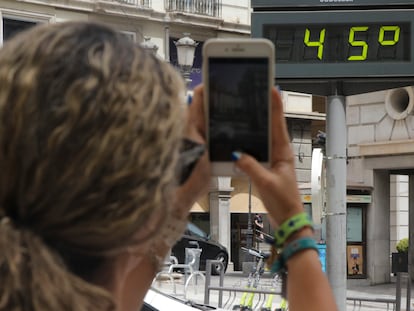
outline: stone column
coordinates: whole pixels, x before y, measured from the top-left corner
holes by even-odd
[[[227,248],[229,255],[229,263],[227,271],[233,271],[233,263],[230,262],[231,254],[231,233],[230,210],[230,204],[231,192],[234,190],[231,186],[231,177],[214,177],[212,181],[212,188],[209,195],[210,211],[210,230],[212,239],[216,240]]]
[[[390,252],[390,193],[389,172],[385,170],[373,170],[374,184],[374,189],[372,194],[373,200],[372,205],[368,208],[367,215],[367,271],[372,285],[377,284],[388,283],[390,280],[390,260],[389,256]]]

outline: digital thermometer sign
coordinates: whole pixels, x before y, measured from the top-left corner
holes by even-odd
[[[413,44],[414,10],[408,10],[342,10],[331,10],[327,11],[302,11],[254,12],[252,16],[252,36],[268,38],[275,44],[276,52],[276,74],[278,78],[319,78],[394,77],[414,77],[414,51]]]
[[[341,63],[364,62],[409,62],[411,59],[410,51],[411,43],[409,23],[399,23],[387,22],[389,23],[333,24],[328,25],[322,24],[276,27],[272,25],[264,25],[263,30],[263,36],[271,40],[275,44],[277,51],[276,62],[281,63]]]

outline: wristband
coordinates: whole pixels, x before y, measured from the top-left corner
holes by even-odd
[[[305,237],[294,241],[287,245],[283,250],[278,259],[272,264],[271,271],[274,273],[278,273],[286,269],[286,262],[292,257],[303,250],[312,249],[316,250],[319,255],[319,251],[317,245],[314,239],[309,237]]]
[[[288,238],[294,233],[305,227],[309,227],[313,228],[312,222],[309,216],[305,211],[292,217],[287,220],[276,230],[274,235],[276,247],[282,247]]]

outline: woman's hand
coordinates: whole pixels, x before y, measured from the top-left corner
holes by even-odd
[[[281,97],[277,89],[272,89],[272,147],[271,166],[270,171],[261,165],[252,157],[246,154],[242,154],[236,165],[250,177],[258,192],[270,216],[273,226],[279,225],[292,216],[304,211],[301,201],[296,179],[296,174],[294,164],[294,155],[291,146],[286,123],[283,112],[283,105]]]
[[[175,205],[176,211],[179,215],[187,216],[193,204],[203,195],[207,193],[210,183],[210,164],[208,158],[207,149],[198,161],[188,179],[177,189]],[[188,110],[187,125],[185,132],[185,137],[202,144],[206,144],[205,127],[205,118],[203,102],[203,87],[200,85],[195,88],[193,98]]]

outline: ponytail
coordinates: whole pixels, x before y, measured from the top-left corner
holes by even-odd
[[[40,311],[54,311],[58,310],[65,311],[88,311],[95,310],[104,311],[115,310],[115,304],[110,294],[103,289],[85,281],[68,271],[60,256],[45,244],[42,239],[29,230],[14,227],[9,218],[5,217],[0,220],[0,311],[21,311],[25,310]]]

